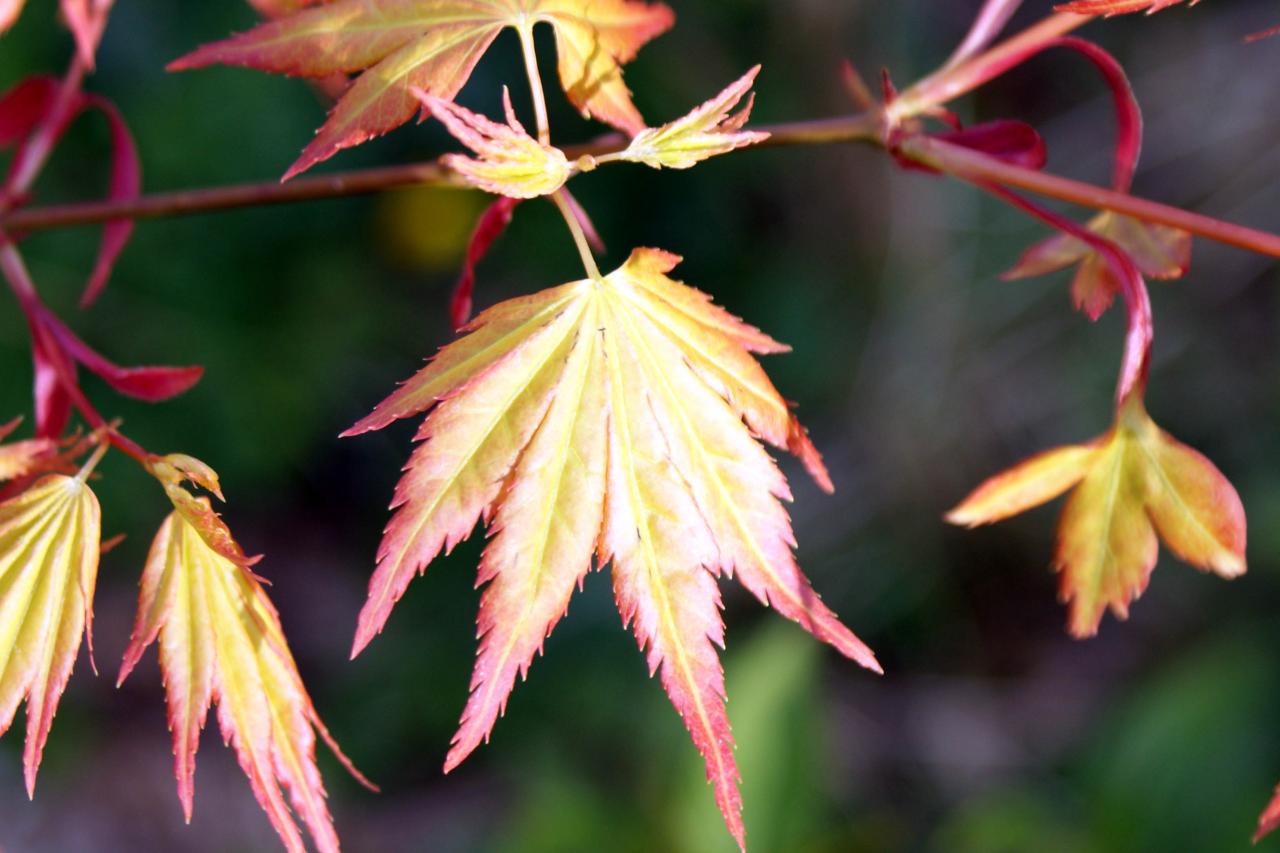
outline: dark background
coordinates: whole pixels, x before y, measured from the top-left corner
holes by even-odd
[[[1162,557],[1149,591],[1123,625],[1108,617],[1095,641],[1069,640],[1050,570],[1054,508],[972,534],[947,528],[939,516],[984,477],[1044,447],[1090,438],[1106,429],[1124,325],[1117,310],[1095,325],[1070,310],[1065,275],[1006,285],[996,277],[1043,230],[965,187],[901,170],[871,149],[826,147],[739,153],[685,173],[614,167],[573,183],[612,250],[602,264],[617,265],[634,245],[656,245],[685,255],[679,275],[796,349],[767,363],[782,393],[797,402],[839,485],[832,498],[795,476],[800,561],[828,602],[876,649],[889,674],[876,679],[729,588],[727,677],[753,851],[1023,851],[1242,850],[1280,772],[1280,405],[1274,262],[1199,241],[1189,277],[1153,286],[1157,333],[1149,410],[1167,430],[1207,453],[1238,486],[1252,521],[1249,575],[1229,584]],[[191,394],[159,408],[118,400],[87,379],[91,395],[149,449],[192,453],[221,471],[232,529],[261,564],[316,705],[354,760],[385,788],[379,797],[361,790],[322,756],[338,828],[349,851],[730,851],[695,749],[615,614],[607,578],[592,575],[486,746],[447,779],[439,769],[466,696],[474,645],[476,537],[413,584],[384,633],[356,663],[346,657],[393,484],[410,448],[411,424],[352,441],[335,438],[449,338],[445,304],[481,195],[425,190],[141,224],[98,308],[81,316],[73,306],[95,250],[90,228],[31,237],[24,251],[44,296],[105,354],[127,363],[203,363],[209,373]],[[278,842],[212,725],[199,756],[195,822],[182,826],[154,651],[123,690],[111,686],[132,620],[142,556],[167,507],[162,491],[125,459],[103,466],[104,533],[129,535],[103,562],[96,607],[98,678],[82,657],[53,730],[33,805],[22,795],[19,729],[0,740],[0,844],[6,851],[275,850]],[[1124,61],[1147,114],[1147,141],[1137,193],[1270,230],[1280,229],[1280,40],[1244,46],[1242,36],[1280,21],[1275,2],[1213,2],[1084,29]],[[870,75],[885,65],[903,85],[939,64],[964,34],[975,0],[687,0],[674,30],[645,49],[626,76],[651,121],[676,117],[761,61],[757,119],[767,123],[848,112],[836,68],[848,56]],[[117,100],[136,133],[151,191],[271,179],[284,171],[321,121],[324,106],[304,83],[231,68],[167,75],[163,63],[254,21],[243,2],[118,2],[90,87]],[[1072,56],[1046,56],[956,105],[967,121],[1013,115],[1033,122],[1049,141],[1052,171],[1103,183],[1109,174],[1110,104],[1091,70]],[[579,277],[578,258],[551,205],[527,204],[480,272],[480,306]],[[90,118],[75,128],[38,187],[43,201],[91,198],[103,190],[106,128]],[[71,42],[40,1],[0,43],[0,88],[33,71],[60,73]],[[0,310],[0,413],[29,411],[29,351],[19,312]],[[429,158],[448,145],[437,126],[408,127],[321,167],[328,170]],[[493,115],[502,81],[525,102],[515,37],[503,35],[461,98]],[[569,109],[547,75],[558,141],[596,133]],[[1048,11],[1048,0],[1029,0],[1019,24]],[[552,40],[539,33],[549,72]]]

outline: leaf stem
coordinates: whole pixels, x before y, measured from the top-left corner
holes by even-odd
[[[962,179],[989,182],[1032,192],[1082,206],[1124,214],[1147,222],[1181,229],[1205,238],[1260,254],[1280,258],[1280,236],[1271,234],[1101,187],[1010,164],[982,153],[933,138],[914,136],[902,141],[898,153],[908,159]]]
[[[1093,17],[1057,12],[987,51],[956,64],[949,63],[904,91],[888,108],[891,120],[898,121],[925,113],[975,89],[1010,70],[1041,50],[1043,45],[1072,31],[1091,21]]]
[[[593,280],[600,281],[603,277],[596,262],[586,235],[562,189],[553,194],[551,198],[561,213],[572,234],[588,276]]]
[[[537,61],[533,36],[533,26],[530,21],[517,28],[519,34],[526,73],[529,82],[535,113],[539,141],[544,145],[550,145],[550,129],[545,94]]]
[[[437,160],[298,178],[283,184],[276,180],[219,187],[154,193],[132,199],[93,201],[35,207],[0,214],[0,230],[19,235],[35,231],[96,224],[115,219],[152,219],[261,206],[356,196],[419,185],[464,188],[466,184]],[[850,143],[855,142],[876,143],[881,129],[878,114],[862,114],[752,128],[772,135],[754,147],[772,147]],[[623,150],[628,142],[621,134],[608,134],[588,143],[564,148],[571,161],[584,155],[601,156]]]

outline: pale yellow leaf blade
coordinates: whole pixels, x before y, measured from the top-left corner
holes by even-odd
[[[38,767],[57,707],[74,665],[84,635],[91,636],[92,604],[99,558],[101,521],[99,503],[82,476],[49,475],[0,505],[0,734],[9,729],[20,701],[27,699],[27,730],[23,761],[27,792],[33,792]]]

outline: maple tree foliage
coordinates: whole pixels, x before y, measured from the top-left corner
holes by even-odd
[[[622,78],[621,66],[631,60],[642,46],[671,27],[675,17],[667,6],[622,0],[337,0],[262,24],[241,35],[205,46],[169,65],[172,70],[194,69],[214,64],[242,65],[265,71],[314,78],[343,74],[357,75],[311,143],[284,176],[291,177],[347,148],[389,131],[407,122],[419,107],[414,88],[451,102],[463,86],[500,31],[511,26],[528,40],[536,23],[548,23],[555,31],[561,82],[568,97],[583,113],[634,134],[645,127]]]
[[[786,481],[757,440],[802,452],[822,484],[830,485],[799,424],[750,353],[777,353],[786,348],[712,304],[706,296],[666,276],[680,259],[659,250],[639,249],[620,269],[600,279],[587,279],[498,305],[475,319],[462,339],[444,348],[429,365],[345,434],[354,436],[429,410],[393,504],[397,512],[387,529],[352,652],[359,653],[381,629],[412,577],[467,536],[483,516],[493,536],[481,561],[480,648],[468,703],[445,766],[451,770],[488,736],[519,674],[523,675],[594,562],[612,562],[617,604],[701,752],[730,832],[742,843],[741,805],[716,645],[724,645],[715,575],[735,575],[752,593],[865,667],[880,671],[873,655],[818,598],[794,561],[794,536],[780,500],[791,499]]]
[[[675,20],[668,6],[634,0],[247,0],[265,22],[243,34],[204,46],[169,65],[176,70],[224,63],[308,78],[335,101],[331,114],[284,178],[421,115],[435,117],[471,152],[442,155],[435,175],[498,195],[476,225],[449,313],[463,334],[344,435],[352,436],[424,416],[397,491],[352,645],[355,657],[380,633],[411,580],[484,523],[490,536],[479,565],[478,651],[465,708],[444,764],[450,772],[489,737],[511,694],[592,569],[610,568],[617,607],[690,733],[731,835],[746,844],[719,648],[725,646],[718,579],[735,578],[757,598],[867,669],[881,671],[875,656],[820,599],[796,561],[788,484],[765,445],[793,453],[824,491],[834,488],[818,451],[755,357],[789,350],[670,275],[681,259],[658,249],[637,249],[621,267],[603,276],[591,251],[599,236],[567,186],[574,177],[620,161],[679,170],[771,138],[748,126],[759,65],[677,120],[650,127],[632,101],[621,68]],[[1076,0],[1018,37],[991,46],[1020,6],[1019,0],[988,0],[959,49],[939,71],[900,93],[885,71],[879,103],[849,64],[845,82],[868,122],[841,140],[875,142],[906,168],[967,179],[1059,232],[1026,252],[1005,278],[1025,278],[1074,267],[1072,301],[1093,320],[1121,297],[1128,319],[1113,426],[1095,440],[1042,453],[981,484],[946,518],[969,527],[1000,521],[1066,494],[1054,560],[1072,635],[1092,636],[1108,608],[1122,619],[1149,582],[1161,543],[1182,561],[1229,579],[1245,573],[1246,519],[1238,494],[1212,462],[1155,426],[1143,403],[1154,336],[1146,279],[1178,278],[1189,268],[1193,225],[1128,200],[1142,140],[1142,116],[1124,70],[1102,47],[1067,34],[1089,16],[1158,11],[1186,0]],[[0,266],[31,332],[35,435],[0,447],[0,734],[27,702],[24,775],[30,792],[61,694],[86,637],[92,654],[92,598],[102,552],[100,510],[88,482],[103,453],[118,449],[158,481],[173,506],[154,537],[142,572],[136,621],[118,678],[122,683],[152,644],[159,646],[180,805],[191,820],[198,741],[211,710],[286,850],[337,852],[339,844],[314,753],[318,737],[364,785],[323,724],[299,675],[263,579],[202,490],[222,500],[218,474],[193,456],[150,454],[99,413],[80,386],[81,367],[123,395],[155,403],[188,391],[202,376],[200,367],[123,367],[102,356],[45,305],[24,265],[14,231],[0,234]],[[1069,48],[1095,66],[1112,96],[1117,126],[1110,203],[1084,225],[1053,213],[1008,188],[1034,186],[1048,155],[1041,135],[1025,122],[1002,118],[965,127],[945,104],[1046,49]],[[88,110],[102,112],[111,134],[107,208],[134,201],[142,190],[137,151],[125,119],[109,101],[82,89],[114,0],[60,0],[76,50],[65,78],[30,77],[0,96],[0,148],[14,151],[0,194],[0,217],[28,202],[33,183],[71,123]],[[585,278],[494,306],[469,323],[477,265],[524,201],[541,196],[558,206],[583,258]],[[526,131],[503,87],[504,121],[493,121],[453,102],[499,33],[510,27],[520,38],[537,125]],[[553,144],[532,33],[540,22],[553,29],[561,88],[582,114],[624,132],[568,152]],[[100,295],[134,225],[114,207],[80,303],[89,308]],[[1280,825],[1280,791],[1259,820],[1258,837]],[[0,0],[0,34],[16,22],[23,0]],[[0,426],[0,443],[20,426],[16,419]],[[808,141],[831,141],[829,122]],[[948,130],[928,132],[924,119],[943,121]]]
[[[27,703],[27,728],[23,764],[28,795],[33,795],[40,761],[60,698],[66,686],[82,642],[87,635],[92,651],[92,604],[99,560],[101,513],[98,501],[86,481],[101,452],[76,476],[51,473],[0,505],[0,734],[7,731],[23,698]]]

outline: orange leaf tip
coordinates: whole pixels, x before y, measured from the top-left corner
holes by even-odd
[[[730,833],[742,840],[741,806],[717,647],[724,644],[717,576],[733,576],[759,599],[867,668],[881,671],[872,652],[822,602],[794,560],[794,534],[782,503],[791,490],[760,441],[797,452],[819,478],[826,478],[819,456],[751,352],[777,352],[781,346],[712,303],[707,296],[667,276],[680,258],[654,249],[638,249],[621,268],[600,279],[575,282],[490,308],[351,432],[377,429],[396,419],[428,411],[392,505],[396,512],[387,528],[353,646],[357,654],[378,634],[412,578],[486,519],[492,533],[480,564],[479,650],[468,701],[444,766],[451,770],[487,739],[518,678],[524,676],[587,573],[597,564],[611,563],[618,606],[702,755]]]
[[[1229,579],[1245,573],[1246,518],[1236,490],[1209,460],[1158,428],[1135,397],[1124,405],[1112,430],[1089,445],[1064,447],[1041,454],[987,481],[946,516],[953,523],[970,527],[996,522],[1048,501],[1073,488],[1059,521],[1054,568],[1061,573],[1061,598],[1070,604],[1069,631],[1077,637],[1093,636],[1107,607],[1120,619],[1127,617],[1129,605],[1144,591],[1156,562],[1159,540],[1183,562]]]
[[[507,124],[499,124],[454,103],[418,89],[412,90],[428,111],[443,123],[450,133],[479,156],[475,158],[454,154],[444,156],[443,163],[472,185],[492,193],[518,199],[527,199],[551,194],[562,188],[574,171],[563,152],[531,137],[515,116],[508,89],[504,87],[503,98]]]

